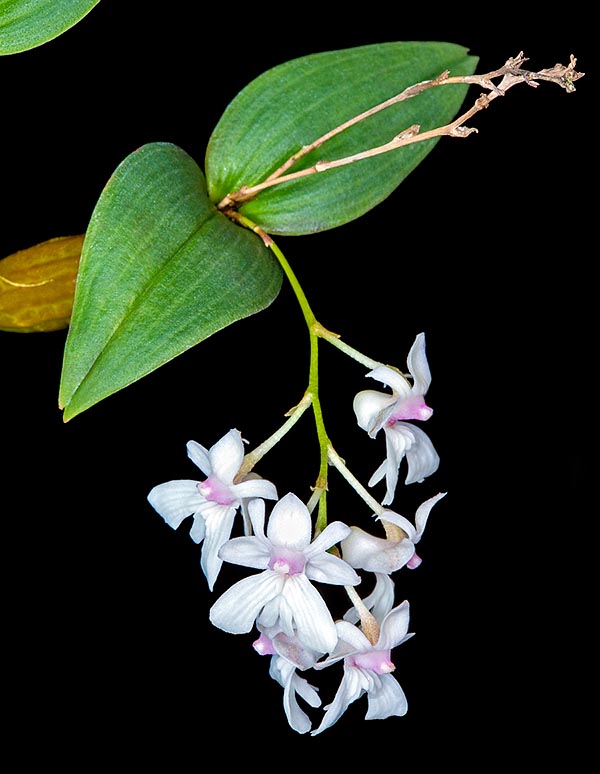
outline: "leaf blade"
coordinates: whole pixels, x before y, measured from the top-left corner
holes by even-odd
[[[457,75],[473,73],[478,59],[467,54],[467,49],[452,43],[400,42],[372,45],[308,55],[273,68],[252,81],[229,105],[210,138],[207,150],[206,170],[210,199],[216,203],[242,186],[260,183],[294,153],[333,128],[418,82],[437,77],[446,69]],[[266,189],[254,199],[241,205],[239,210],[269,233],[289,235],[312,233],[336,227],[359,217],[385,199],[436,145],[436,140],[422,142],[358,163]],[[428,90],[416,97],[381,112],[329,141],[320,149],[309,154],[293,167],[293,171],[307,168],[319,160],[345,157],[391,140],[394,135],[416,123],[425,130],[448,122],[456,113],[466,94],[467,85],[451,85]]]
[[[57,37],[76,24],[94,8],[100,0],[41,0],[0,0],[0,56],[18,53],[37,47]]]
[[[185,151],[168,143],[150,143],[127,157],[117,169],[102,194],[92,216],[84,243],[72,318],[65,349],[59,396],[65,421],[144,376],[227,325],[262,310],[276,297],[281,286],[282,271],[258,236],[231,223],[208,201],[203,173]]]

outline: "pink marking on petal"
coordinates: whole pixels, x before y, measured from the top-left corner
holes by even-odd
[[[427,405],[423,396],[414,395],[399,401],[388,421],[388,424],[397,421],[414,419],[424,421],[430,418],[434,410]]]
[[[415,552],[409,561],[407,562],[406,567],[409,569],[416,569],[422,562],[422,560],[420,556]]]
[[[304,572],[306,561],[303,553],[281,548],[276,548],[273,552],[269,565],[269,569],[273,570],[282,574],[291,575]]]
[[[232,494],[228,486],[215,476],[211,475],[203,482],[197,484],[198,492],[208,501],[214,502],[220,505],[230,506],[237,502],[237,498]]]
[[[391,660],[391,653],[388,648],[387,650],[374,650],[363,653],[355,654],[348,658],[351,665],[372,671],[378,674],[386,674],[394,671],[395,666]]]
[[[272,640],[263,633],[262,632],[258,639],[253,642],[252,645],[253,647],[259,655],[273,655],[277,653],[273,646]]]

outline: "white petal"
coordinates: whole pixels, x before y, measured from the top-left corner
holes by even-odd
[[[283,687],[290,678],[291,673],[295,670],[294,665],[286,661],[285,658],[275,655],[270,659],[269,672],[270,676]]]
[[[316,670],[320,670],[329,666],[347,657],[359,652],[363,652],[372,649],[372,645],[359,627],[352,624],[345,620],[337,620],[335,623],[338,640],[333,650],[329,653],[328,657],[316,662],[313,668]]]
[[[394,583],[388,575],[376,573],[376,584],[374,590],[368,597],[363,600],[368,609],[370,609],[377,621],[381,622],[385,616],[393,607],[395,595],[395,587]]]
[[[336,621],[336,628],[339,640],[352,649],[348,652],[348,647],[345,648],[346,654],[349,652],[366,652],[373,649],[373,647],[366,635],[356,626],[346,621]]]
[[[265,515],[265,505],[264,500],[257,498],[249,501],[247,504],[248,515],[250,520],[251,525],[255,535],[260,537],[266,539],[264,531]]]
[[[317,735],[333,725],[341,716],[346,710],[350,704],[360,697],[363,691],[360,670],[353,668],[345,668],[344,675],[334,699],[327,709],[319,727],[315,730],[311,732],[312,736]]]
[[[206,531],[205,526],[204,520],[200,514],[195,514],[192,525],[190,529],[190,536],[194,542],[198,544],[201,543],[205,536]]]
[[[188,456],[201,471],[208,477],[212,472],[209,454],[208,450],[203,446],[195,441],[191,440],[186,445]]]
[[[242,516],[243,523],[243,527],[244,535],[251,536],[253,532],[251,523],[248,512],[247,505],[247,501],[242,500],[240,507],[240,512]]]
[[[366,720],[375,719],[384,719],[393,716],[402,716],[406,714],[408,707],[406,697],[401,687],[396,679],[391,674],[377,675],[376,688],[368,692],[368,710],[365,717]]]
[[[286,635],[291,637],[296,636],[297,638],[296,624],[293,610],[283,592],[277,599],[279,608],[278,617],[279,617],[278,624]]]
[[[199,508],[205,501],[198,491],[197,482],[190,480],[175,480],[155,486],[148,495],[148,501],[172,528],[177,528],[185,518],[197,512]]]
[[[205,535],[201,555],[201,566],[206,576],[211,592],[223,562],[219,555],[219,551],[223,545],[229,538],[232,530],[236,510],[230,507],[216,505],[205,518]]]
[[[397,485],[399,473],[399,467],[405,453],[406,446],[405,443],[406,438],[403,434],[394,432],[398,422],[391,427],[385,427],[384,430],[386,442],[386,462],[385,467],[386,489],[386,494],[382,501],[382,505],[388,505],[392,503]]]
[[[282,576],[269,570],[240,580],[223,593],[212,606],[209,612],[209,619],[216,627],[233,634],[248,633],[252,628],[256,618],[265,604],[272,599],[278,596],[283,586],[283,580]]]
[[[352,586],[358,585],[361,581],[360,577],[351,566],[348,562],[334,555],[327,553],[323,553],[313,558],[306,566],[305,569],[306,576],[312,580],[319,582],[337,585]]]
[[[330,612],[324,600],[305,575],[301,574],[296,574],[287,578],[282,592],[283,596],[293,613],[297,636],[304,647],[320,653],[331,652],[337,643],[337,634],[335,625]]]
[[[415,437],[415,441],[411,447],[406,451],[406,457],[408,465],[408,472],[405,480],[405,484],[421,482],[427,477],[431,475],[438,469],[440,460],[438,455],[429,437],[419,428],[411,425],[411,431]],[[404,423],[396,423],[399,425]]]
[[[350,527],[339,521],[328,524],[319,534],[310,545],[304,551],[304,555],[308,561],[313,557],[325,552],[334,545],[347,537],[350,532]]]
[[[354,526],[347,538],[341,542],[341,549],[343,558],[353,567],[358,568],[363,568],[365,560],[367,560],[374,554],[387,548],[387,542],[385,538],[373,536],[365,531],[361,528]]]
[[[292,550],[302,551],[310,544],[312,527],[312,520],[307,507],[296,495],[289,493],[274,505],[267,526],[267,537],[275,546],[288,548]]]
[[[231,485],[235,476],[238,472],[242,463],[244,456],[244,446],[241,434],[238,430],[232,429],[215,444],[210,448],[210,461],[213,474],[222,482],[227,485]]]
[[[271,662],[270,673],[284,688],[284,696],[283,703],[286,716],[291,727],[299,733],[307,733],[311,727],[311,722],[309,718],[300,707],[296,698],[296,692],[312,707],[319,707],[321,702],[317,692],[306,680],[295,673],[295,669],[281,658],[273,658]]]
[[[417,533],[416,539],[413,542],[418,542],[423,534],[429,514],[433,506],[448,493],[444,493],[440,493],[422,503],[418,508],[415,515],[415,522]]]
[[[382,522],[387,521],[399,527],[412,542],[416,542],[417,532],[413,524],[404,517],[394,511],[389,510],[385,510],[381,515],[377,517],[377,520]]]
[[[385,474],[387,469],[388,463],[386,459],[377,469],[370,478],[368,482],[368,486],[372,487],[381,481]]]
[[[243,521],[244,535],[252,535],[252,527],[248,511],[248,504],[249,500],[242,497],[240,505],[240,510],[242,517]],[[255,480],[261,478],[255,472],[251,472],[246,476],[245,480]]]
[[[405,601],[391,610],[384,618],[380,626],[380,635],[376,647],[377,650],[386,650],[395,648],[409,637],[408,631],[409,621],[409,603]]]
[[[426,355],[425,344],[425,333],[419,333],[415,339],[408,356],[407,362],[409,370],[413,377],[413,393],[417,395],[425,395],[428,390],[431,383],[431,374]]]
[[[308,649],[298,640],[297,636],[289,636],[282,632],[280,632],[270,638],[274,648],[278,654],[299,669],[304,670],[312,667],[315,663],[317,658],[320,654]]]
[[[382,504],[390,504],[393,498],[393,490],[391,486],[391,472],[398,469],[403,457],[406,456],[408,464],[408,472],[404,484],[419,482],[436,471],[439,465],[439,457],[428,436],[418,427],[407,422],[397,421],[391,426],[385,428],[388,468],[388,491]]]
[[[289,632],[289,636],[294,636],[293,626],[292,623],[288,623],[288,618],[291,619],[291,612],[289,612],[287,605],[282,605],[282,599],[281,594],[279,594],[267,602],[257,617],[256,624],[260,630],[267,629],[275,629],[286,632]],[[282,575],[281,580],[281,587],[283,588],[284,579]]]
[[[247,537],[239,537],[229,540],[223,544],[219,552],[221,559],[230,563],[253,568],[262,569],[267,568],[270,560],[270,552],[269,547],[265,540],[258,537],[249,536]]]
[[[378,622],[381,622],[387,613],[392,609],[395,595],[395,584],[388,574],[379,573],[375,573],[375,586],[373,590],[367,597],[363,598],[363,602],[369,611],[370,610]],[[351,607],[343,616],[344,620],[355,624],[359,622],[360,618],[358,613],[355,607]]]
[[[315,687],[309,684],[307,680],[296,674],[294,674],[293,681],[293,687],[297,694],[312,707],[319,707],[321,704],[321,700]]]
[[[399,396],[405,398],[411,394],[411,385],[405,377],[398,371],[388,366],[378,366],[366,375],[383,383],[391,388],[396,395],[395,400]]]
[[[395,397],[389,394],[371,390],[366,390],[358,393],[355,397],[353,402],[353,406],[358,425],[372,436],[375,436],[381,426],[384,413],[392,411],[396,401]]]
[[[245,498],[260,498],[276,500],[278,497],[275,485],[270,481],[263,479],[251,479],[230,486],[230,489],[235,496],[240,499]]]
[[[300,707],[296,699],[293,680],[288,680],[284,685],[284,691],[283,704],[285,713],[289,724],[292,729],[298,733],[303,734],[311,730],[311,722],[308,716]]]
[[[344,559],[353,567],[371,572],[390,574],[401,568],[410,560],[415,550],[413,543],[409,540],[393,541],[371,535],[355,527],[349,537],[342,542],[342,554]]]

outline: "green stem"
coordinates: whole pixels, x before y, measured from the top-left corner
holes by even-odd
[[[310,357],[309,378],[307,391],[312,397],[312,405],[320,451],[320,465],[315,490],[315,498],[318,497],[319,508],[315,528],[315,532],[320,532],[327,524],[326,494],[328,477],[328,455],[327,450],[330,443],[325,427],[319,393],[319,337],[314,330],[320,327],[303,290],[287,260],[275,242],[271,242],[270,248],[277,258],[284,271],[300,305],[309,332],[310,342]],[[311,504],[315,501],[311,497]]]
[[[368,357],[342,341],[338,334],[333,333],[323,327],[317,322],[313,327],[315,334],[324,339],[339,349],[353,359],[371,369],[378,367],[385,364]]]
[[[346,466],[344,462],[330,444],[328,451],[328,459],[337,469],[375,513],[376,515],[381,516],[386,510],[378,501],[374,499],[366,489],[350,471]]]
[[[297,422],[305,411],[310,405],[312,401],[312,395],[306,392],[300,403],[288,412],[288,418],[281,427],[261,444],[246,455],[235,478],[241,481],[247,475],[264,455],[270,451]]]
[[[318,498],[319,509],[314,531],[319,532],[327,525],[326,495],[328,475],[328,450],[330,443],[325,427],[319,395],[318,349],[319,337],[317,331],[325,330],[319,324],[311,308],[304,292],[288,261],[273,239],[258,226],[240,213],[236,213],[235,218],[238,222],[254,231],[262,238],[265,245],[272,251],[282,268],[289,282],[301,308],[309,332],[310,342],[310,360],[308,386],[305,394],[309,395],[312,405],[320,451],[320,465],[314,492],[310,502],[311,508],[315,507],[315,502]]]

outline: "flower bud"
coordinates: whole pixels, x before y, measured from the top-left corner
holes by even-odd
[[[54,238],[12,254],[0,261],[0,330],[12,332],[35,332],[59,330],[68,326],[72,311],[76,280],[84,235]]]

